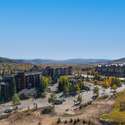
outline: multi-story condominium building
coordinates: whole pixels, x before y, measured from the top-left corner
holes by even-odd
[[[10,100],[12,97],[13,81],[13,79],[14,75],[6,75],[8,76],[4,76],[1,81],[0,84],[1,91],[0,92],[0,101],[2,102]]]
[[[7,101],[11,99],[12,97],[12,95],[13,91],[12,93],[13,87],[13,79],[15,79],[15,81],[17,92],[22,91],[20,90],[34,88],[38,87],[41,82],[40,81],[41,73],[39,72],[35,72],[33,73],[17,73],[16,75],[4,76],[2,80],[0,82],[0,102]]]
[[[10,101],[8,100],[10,100],[12,96],[11,91],[12,90],[10,84],[9,83],[1,82],[0,83],[0,102]]]
[[[41,79],[40,81],[42,73],[40,72],[36,72],[34,73],[26,73],[25,76],[25,80],[26,88],[30,89],[31,88],[35,88],[39,87],[40,82],[41,84]]]
[[[42,75],[49,76],[54,80],[57,80],[60,76],[65,75],[72,75],[73,73],[73,68],[71,66],[67,67],[59,67],[61,68],[57,67],[53,67],[55,68],[48,66],[46,68],[42,69],[42,71],[40,73],[42,72]]]
[[[53,68],[49,66],[47,66],[47,67],[43,69],[42,74],[44,75],[51,76],[52,77],[54,73],[54,68]]]
[[[43,68],[43,75],[47,75],[52,77],[53,79],[55,76],[59,76],[58,77],[62,75],[72,75],[72,71],[73,73],[72,68],[73,67],[65,67],[57,68],[53,68],[48,66],[48,68],[47,66],[44,70]]]
[[[16,84],[17,90],[18,91],[28,88],[27,89],[38,87],[38,86],[40,83],[40,78],[42,73],[40,72],[32,72],[30,73],[19,73],[15,76],[16,80]]]

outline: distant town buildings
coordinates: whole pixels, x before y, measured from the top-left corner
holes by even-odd
[[[104,67],[102,66],[109,67],[113,66],[117,67],[121,67],[125,66],[125,63],[120,63],[122,64],[118,63],[119,64],[115,63],[117,64],[100,64],[96,67]]]
[[[99,65],[96,67],[96,71],[100,74],[106,76],[112,76],[121,77],[125,77],[125,64],[111,64],[107,65],[108,64],[104,65]]]

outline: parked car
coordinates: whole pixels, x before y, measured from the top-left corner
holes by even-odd
[[[60,105],[64,102],[61,100],[55,100],[54,103],[56,105]]]
[[[13,109],[7,109],[3,112],[5,113],[9,113],[13,112]]]

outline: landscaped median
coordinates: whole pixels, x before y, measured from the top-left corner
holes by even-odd
[[[116,98],[113,110],[108,114],[103,114],[100,119],[101,121],[101,122],[112,125],[121,125],[121,124],[125,125],[125,91],[120,93],[119,93]]]

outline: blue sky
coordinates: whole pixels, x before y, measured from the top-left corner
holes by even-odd
[[[25,58],[29,59],[34,58],[66,59],[69,58],[106,58],[108,59],[125,57],[125,0],[0,0],[0,56],[14,58]]]

